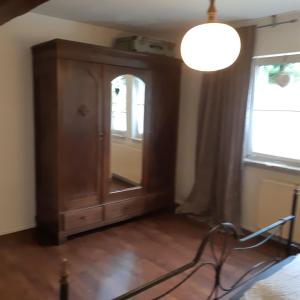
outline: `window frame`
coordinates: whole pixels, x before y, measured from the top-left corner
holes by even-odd
[[[249,91],[249,99],[247,111],[247,116],[245,130],[245,143],[244,160],[245,162],[250,161],[264,164],[274,166],[290,167],[300,169],[300,159],[295,159],[272,155],[265,154],[252,151],[252,147],[251,143],[252,137],[252,122],[253,110],[254,98],[255,80],[257,72],[258,67],[265,65],[277,64],[284,63],[300,63],[300,52],[292,52],[294,53],[279,54],[273,55],[257,56],[253,57],[251,76]]]

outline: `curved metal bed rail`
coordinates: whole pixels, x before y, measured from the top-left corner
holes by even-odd
[[[285,252],[286,257],[290,255],[293,244],[292,243],[298,194],[300,190],[296,188],[294,191],[291,215],[282,218],[272,224],[261,229],[244,237],[240,236],[235,226],[230,223],[222,223],[209,230],[199,245],[194,257],[190,262],[136,288],[113,299],[114,300],[121,300],[130,299],[139,294],[186,271],[191,271],[181,281],[167,291],[152,300],[157,300],[162,298],[177,288],[185,282],[199,270],[206,266],[210,266],[214,271],[214,283],[211,291],[206,300],[217,300],[222,298],[236,289],[240,288],[255,276],[268,269],[268,268],[282,260],[282,258],[276,257],[270,260],[260,262],[243,273],[230,287],[226,288],[222,283],[222,276],[223,266],[232,252],[242,251],[257,248],[263,245],[275,236],[276,232],[271,232],[282,228],[285,224],[289,223],[289,229]],[[61,278],[61,296],[60,300],[68,300],[68,274],[64,267]],[[210,250],[212,261],[206,261],[202,258],[206,249]],[[218,234],[219,251],[216,251],[215,237]],[[259,241],[256,240],[262,237],[263,239]],[[249,246],[247,243],[251,243]]]
[[[182,266],[149,282],[118,297],[114,298],[114,300],[120,300],[129,299],[147,290],[188,270],[192,270],[190,274],[186,277],[190,278],[198,270],[205,266],[211,266],[215,272],[213,290],[207,299],[220,299],[233,290],[248,282],[251,278],[247,280],[242,280],[247,276],[257,270],[265,269],[275,263],[280,261],[280,259],[276,257],[270,261],[263,261],[252,267],[248,270],[229,288],[225,288],[222,284],[221,280],[223,267],[227,259],[233,251],[237,251],[246,249],[250,249],[250,247],[232,247],[232,237],[234,243],[237,245],[253,240],[270,230],[280,227],[289,222],[293,222],[296,216],[289,216],[279,220],[271,225],[248,236],[241,238],[240,237],[236,228],[230,223],[223,223],[212,228],[206,235],[200,244],[193,260]],[[220,251],[215,251],[214,235],[221,232],[224,234],[220,235],[223,239]],[[212,258],[212,262],[203,260],[203,254],[207,247],[210,247]],[[273,237],[273,233],[262,241],[251,246],[251,249],[256,248],[264,244],[270,239],[269,236]],[[153,299],[160,299],[168,293],[174,290],[176,288],[173,288],[162,295]],[[188,279],[186,278],[175,286],[178,287]],[[218,297],[218,292],[222,292],[224,293]]]

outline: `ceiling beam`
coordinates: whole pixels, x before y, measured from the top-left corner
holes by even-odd
[[[48,0],[0,0],[0,25],[1,25],[16,17],[26,13],[28,12],[37,6],[45,2],[50,1]]]

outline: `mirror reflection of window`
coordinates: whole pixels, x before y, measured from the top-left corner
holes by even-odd
[[[111,117],[111,127],[114,133],[120,133],[118,134],[126,133],[127,131],[127,85],[126,78],[123,77],[125,76],[121,76],[119,77],[118,77],[112,81],[112,90],[111,94],[112,98]]]
[[[137,77],[129,74],[119,76],[112,80],[111,85],[111,128],[110,167],[110,192],[120,191],[141,186],[142,178],[143,147],[144,125],[145,94],[146,88],[144,81]]]
[[[138,78],[134,77],[132,83],[132,113],[133,111],[132,118],[132,125],[131,130],[132,128],[131,136],[134,138],[142,138],[144,130],[144,116],[145,94],[145,85],[143,81]]]
[[[112,108],[111,125],[112,133],[116,135],[126,136],[126,137],[134,139],[142,139],[144,130],[144,116],[145,94],[145,83],[140,79],[134,76],[130,75],[123,75],[114,79],[111,86],[112,88],[111,95],[112,93]]]

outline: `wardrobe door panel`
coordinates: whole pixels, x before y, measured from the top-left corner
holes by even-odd
[[[101,126],[100,103],[101,71],[101,65],[69,60],[60,60],[59,65],[60,86],[59,89],[60,114],[60,146],[59,159],[60,189],[59,193],[63,200],[64,205],[64,209],[69,209],[89,206],[99,203],[100,187],[100,180],[101,142],[99,128]]]
[[[180,63],[165,66],[155,67],[153,73],[151,107],[150,117],[151,139],[148,151],[149,155],[149,177],[148,192],[169,192],[172,194],[174,190],[176,159],[177,137],[179,99],[180,77],[181,66]],[[173,194],[169,197],[172,198]]]
[[[147,187],[147,150],[149,142],[149,129],[147,122],[147,111],[150,98],[151,82],[151,74],[149,70],[145,70],[109,65],[103,65],[103,81],[105,121],[104,138],[105,152],[103,190],[104,197],[106,202],[118,200],[121,194],[123,198],[131,197],[134,192],[136,196]]]

